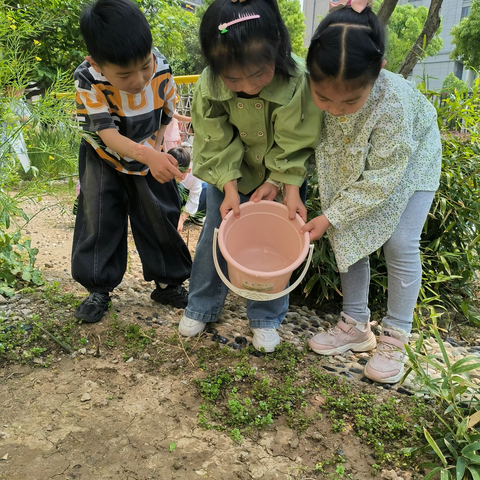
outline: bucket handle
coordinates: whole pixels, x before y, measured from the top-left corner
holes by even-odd
[[[295,282],[286,289],[278,293],[272,294],[250,290],[242,289],[234,286],[226,277],[219,266],[216,249],[218,240],[218,229],[215,227],[213,239],[213,259],[218,275],[227,287],[236,294],[247,299],[257,301],[269,301],[277,299],[288,294],[298,286],[306,274],[312,258],[314,246],[313,243],[309,245],[309,251],[307,261],[303,270],[299,278]]]

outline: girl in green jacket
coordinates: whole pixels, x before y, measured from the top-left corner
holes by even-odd
[[[188,305],[179,327],[181,335],[192,336],[202,332],[208,323],[217,321],[221,314],[227,292],[227,288],[218,276],[212,258],[213,231],[231,209],[238,219],[240,215],[239,205],[247,201],[272,200],[285,185],[285,203],[293,220],[297,212],[305,221],[307,212],[298,193],[306,175],[306,165],[318,142],[322,115],[311,101],[310,89],[303,62],[292,54],[289,36],[275,0],[248,0],[242,3],[234,3],[230,0],[216,0],[206,11],[200,27],[201,47],[209,65],[201,75],[195,89],[192,110],[192,120],[195,130],[193,149],[193,174],[207,183],[207,207],[208,215],[197,246],[190,284]],[[277,330],[288,309],[288,296],[267,302],[247,301],[247,314],[253,334],[254,348],[272,351],[280,341]],[[219,253],[221,267],[225,270],[226,263]]]

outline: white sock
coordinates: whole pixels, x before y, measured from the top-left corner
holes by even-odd
[[[365,332],[367,328],[367,323],[361,323],[357,322],[356,327],[359,331]]]

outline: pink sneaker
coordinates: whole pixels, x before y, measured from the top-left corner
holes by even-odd
[[[367,378],[379,383],[396,383],[402,378],[404,370],[405,352],[405,344],[408,343],[408,336],[397,331],[393,330],[384,329],[383,334],[379,338],[379,342],[376,351],[365,366],[364,373]]]
[[[350,350],[358,352],[368,351],[374,349],[376,345],[376,341],[375,336],[371,330],[372,323],[367,322],[365,331],[360,330],[356,326],[358,322],[341,311],[341,319],[334,328],[329,329],[327,332],[323,332],[316,335],[308,341],[309,346],[314,352],[324,355],[338,355]]]

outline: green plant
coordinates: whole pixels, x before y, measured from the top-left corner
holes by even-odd
[[[12,296],[17,289],[42,284],[40,273],[34,266],[37,249],[32,248],[28,239],[22,239],[21,230],[29,220],[22,208],[21,202],[33,194],[38,195],[41,190],[41,182],[34,179],[38,171],[34,166],[29,170],[35,181],[26,186],[22,185],[15,194],[8,192],[12,185],[19,181],[19,163],[14,147],[16,141],[24,134],[39,131],[46,125],[57,125],[61,123],[71,130],[74,123],[68,111],[68,106],[72,104],[72,100],[59,99],[59,94],[72,92],[73,88],[67,75],[59,71],[53,78],[51,87],[45,91],[41,99],[29,106],[30,114],[26,116],[21,98],[21,94],[37,70],[37,66],[41,59],[37,54],[41,43],[34,37],[46,27],[45,18],[32,16],[16,8],[1,3],[0,14],[0,110],[0,117],[3,123],[0,135],[0,293]]]
[[[480,423],[479,396],[478,385],[474,383],[468,373],[480,367],[480,359],[476,357],[465,357],[455,362],[451,361],[437,328],[433,327],[432,332],[440,348],[441,355],[424,354],[423,335],[421,334],[415,350],[406,345],[410,366],[404,375],[406,376],[413,370],[416,374],[419,391],[432,398],[443,412],[441,415],[434,411],[437,419],[431,432],[424,426],[423,433],[430,449],[424,448],[410,448],[405,450],[409,453],[421,453],[433,456],[436,462],[427,462],[421,465],[431,471],[425,476],[426,480],[433,478],[438,474],[442,480],[480,480],[480,429],[476,426]],[[429,366],[439,372],[438,376],[433,376]]]
[[[442,84],[442,93],[454,94],[455,92],[464,93],[468,92],[468,84],[454,75],[451,71],[445,78]]]
[[[32,248],[30,240],[21,239],[21,233],[18,231],[11,234],[4,231],[0,227],[0,293],[12,297],[17,287],[27,285],[41,285],[43,282],[40,270],[35,269],[35,259],[38,249]]]
[[[238,428],[234,428],[231,432],[230,436],[235,443],[240,444],[243,442],[243,438]]]

